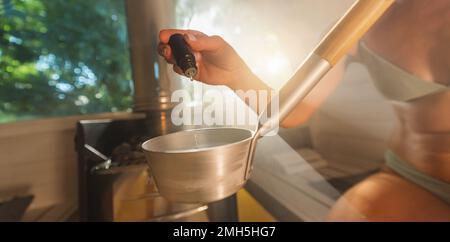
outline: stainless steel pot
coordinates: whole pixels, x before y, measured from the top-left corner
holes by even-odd
[[[253,132],[245,129],[229,128],[203,129],[182,131],[158,137],[150,140],[143,144],[146,156],[159,191],[162,196],[169,200],[174,201],[194,203],[201,202],[209,202],[219,200],[233,194],[244,185],[245,168],[251,141],[253,137]]]
[[[234,128],[213,128],[183,131],[151,139],[142,145],[149,165],[157,186],[162,196],[171,201],[192,203],[197,202],[203,203],[217,201],[235,193],[245,184],[251,172],[253,156],[258,138],[267,133],[289,114],[295,107],[314,87],[322,78],[338,61],[354,45],[395,0],[361,0],[356,2],[341,20],[334,27],[281,90],[279,96],[279,113],[271,113],[271,115],[266,121],[260,122],[255,132],[250,130]],[[270,110],[266,109],[260,117],[267,117]]]

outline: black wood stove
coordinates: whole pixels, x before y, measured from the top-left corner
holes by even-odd
[[[209,221],[237,221],[237,212],[236,197],[232,196],[221,201],[210,204],[181,204],[171,203],[160,197],[153,182],[140,145],[147,139],[179,130],[183,128],[173,126],[167,117],[168,112],[154,112],[145,114],[132,114],[130,118],[113,120],[83,120],[78,123],[75,141],[79,165],[78,171],[79,187],[79,212],[81,221],[172,221],[185,220],[205,210]],[[134,192],[136,186],[145,188],[138,193]],[[146,177],[144,182],[136,182],[142,176]],[[139,214],[134,217],[128,214]]]

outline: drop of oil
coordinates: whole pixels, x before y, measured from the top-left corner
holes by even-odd
[[[197,148],[200,148],[197,138],[197,135],[194,135],[195,147],[195,148],[199,149]]]

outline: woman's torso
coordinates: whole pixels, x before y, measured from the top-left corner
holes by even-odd
[[[434,82],[446,86],[450,86],[450,27],[450,2],[439,1],[441,6],[423,9],[419,4],[412,6],[395,6],[366,36],[364,40],[367,47],[395,65],[406,71],[427,82]],[[398,117],[398,121],[390,143],[390,148],[400,157],[409,162],[417,169],[429,175],[450,183],[450,90],[445,90],[440,92],[427,95],[406,102],[396,101],[391,102]]]
[[[414,169],[431,177],[450,184],[450,91],[446,90],[450,83],[450,27],[450,1],[446,0],[425,1],[421,0],[397,0],[396,4],[389,11],[372,29],[363,40],[364,45],[377,56],[381,57],[380,60],[371,60],[368,64],[384,62],[379,70],[372,70],[376,73],[391,68],[392,78],[386,78],[390,73],[385,73],[383,85],[389,91],[396,87],[399,92],[391,92],[391,102],[397,115],[397,123],[390,142],[390,148],[398,157],[412,165]],[[393,170],[387,168],[358,184],[345,193],[332,208],[327,220],[348,221],[450,221],[450,207],[446,200],[432,193],[427,188],[409,180]],[[419,81],[439,83],[443,86],[440,92],[429,92],[430,88],[420,88]],[[402,85],[417,87],[402,92]],[[391,85],[399,76],[403,77],[403,83],[396,82]],[[406,97],[412,97],[416,98],[406,100]],[[403,70],[392,70],[398,68]]]

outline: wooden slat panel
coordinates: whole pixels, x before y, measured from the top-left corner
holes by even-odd
[[[10,123],[0,124],[0,139],[5,137],[23,135],[28,135],[33,133],[48,132],[54,132],[57,130],[69,130],[73,129],[74,125],[78,120],[89,119],[125,119],[141,117],[145,117],[144,114],[124,112],[119,112],[115,113],[105,113],[85,115],[71,116],[55,118],[46,118],[28,121],[21,121]]]
[[[33,163],[60,162],[61,159],[65,159],[75,156],[74,144],[75,126],[71,130],[55,131],[49,131],[38,134],[22,135],[0,139],[0,148],[1,154],[0,163],[0,167],[5,166]]]
[[[85,119],[103,119],[114,118],[125,119],[143,117],[143,114],[121,113],[111,113],[107,114],[99,114],[83,116],[77,116],[27,121],[5,124],[0,124],[0,192],[18,188],[28,188],[30,193],[36,196],[30,208],[40,208],[57,204],[66,203],[77,204],[77,158],[74,145],[75,125],[78,120]]]

